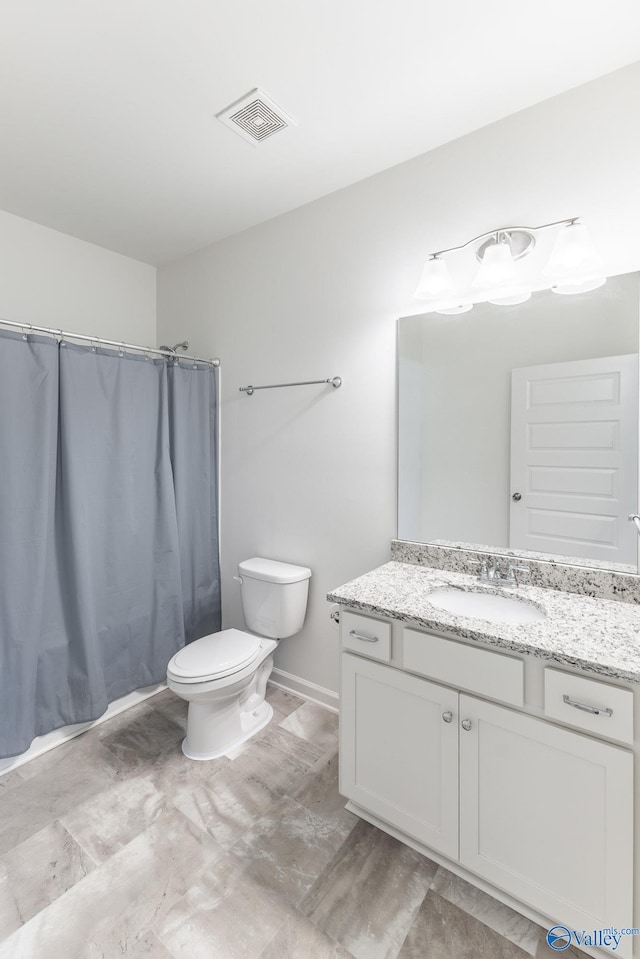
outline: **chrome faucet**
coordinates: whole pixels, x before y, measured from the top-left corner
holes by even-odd
[[[530,567],[511,562],[507,563],[506,568],[501,564],[497,558],[489,556],[472,561],[472,565],[479,565],[478,580],[481,582],[506,587],[518,587],[518,582],[517,573],[530,573]]]
[[[490,557],[483,557],[479,559],[470,561],[472,565],[479,565],[478,580],[482,582],[488,582],[492,581],[495,575],[495,561]]]

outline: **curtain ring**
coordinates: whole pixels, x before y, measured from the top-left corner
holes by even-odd
[[[28,342],[28,335],[25,327],[22,327],[22,338],[23,340]]]
[[[91,341],[91,348],[92,352],[96,353],[97,351],[97,347],[94,341]]]
[[[124,347],[125,345],[123,341],[122,340],[121,346],[119,349],[119,356],[122,357],[124,356]]]

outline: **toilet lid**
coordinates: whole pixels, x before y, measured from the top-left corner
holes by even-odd
[[[261,642],[260,638],[236,629],[229,629],[200,638],[189,644],[175,654],[168,667],[173,675],[184,679],[211,678],[225,675],[238,671],[254,659],[260,648]]]

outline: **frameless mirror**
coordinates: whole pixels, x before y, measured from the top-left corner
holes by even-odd
[[[640,273],[610,278],[604,287],[586,294],[564,297],[545,290],[519,306],[476,305],[471,312],[447,317],[434,313],[400,318],[398,328],[398,539],[480,549],[525,551],[575,564],[637,571],[638,535],[628,516],[638,510],[638,374]]]

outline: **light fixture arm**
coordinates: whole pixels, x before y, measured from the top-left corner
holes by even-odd
[[[438,251],[429,255],[430,259],[438,258],[447,254],[461,251],[474,244],[494,237],[497,238],[500,234],[516,232],[535,233],[541,230],[562,225],[568,225],[576,222],[581,218],[577,217],[573,217],[547,223],[534,227],[516,226],[499,228],[488,231],[471,239],[460,245]]]

